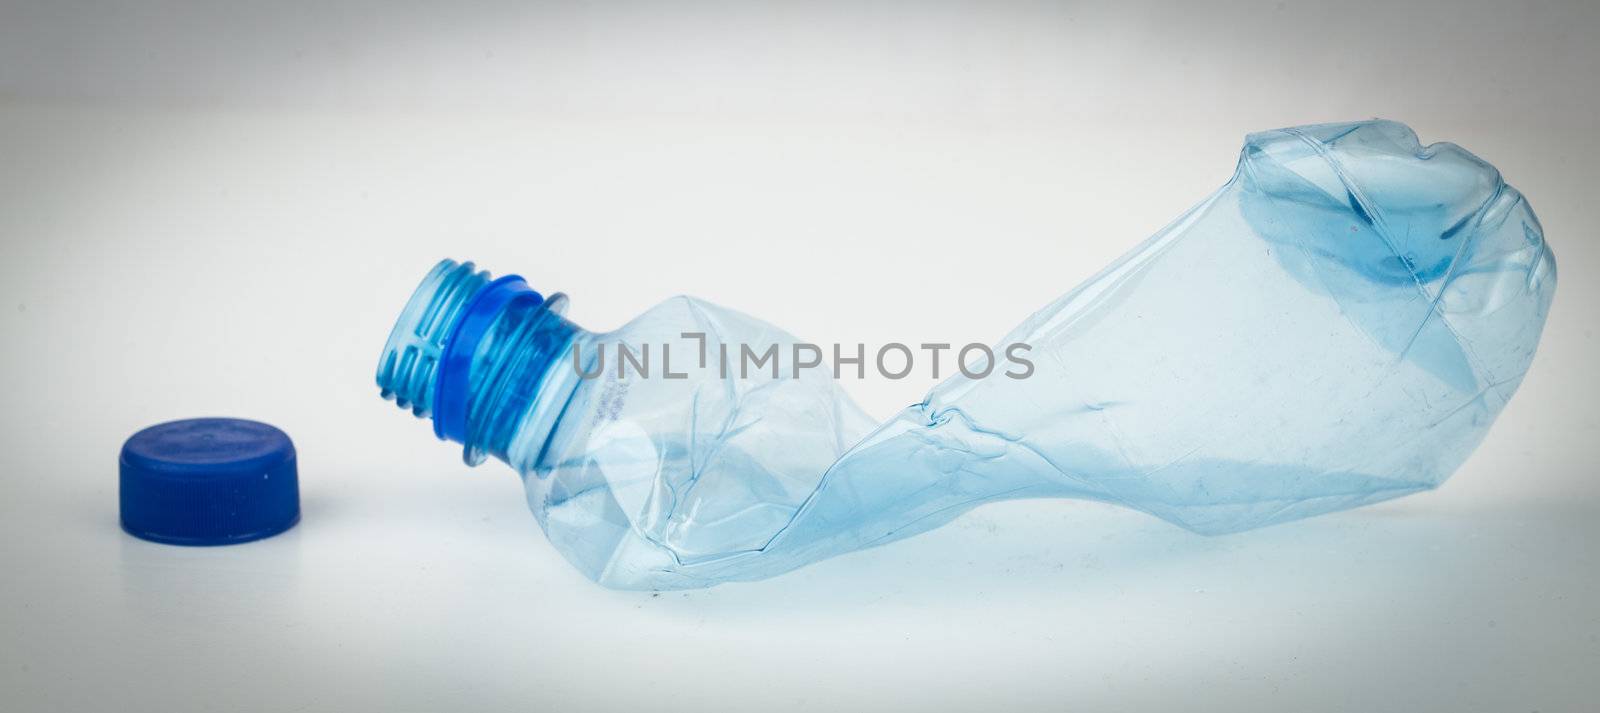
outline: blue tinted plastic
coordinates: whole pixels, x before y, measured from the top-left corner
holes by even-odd
[[[1534,354],[1555,286],[1555,263],[1529,206],[1494,168],[1450,143],[1423,147],[1403,124],[1376,121],[1268,131],[1249,136],[1231,182],[1112,265],[1024,321],[999,343],[1029,343],[1035,371],[1027,379],[951,377],[897,417],[876,425],[843,393],[827,368],[722,376],[718,348],[791,351],[796,338],[753,318],[688,297],[670,299],[610,334],[587,332],[559,316],[565,297],[509,303],[472,349],[464,442],[469,463],[494,454],[522,474],[531,508],[555,547],[586,575],[606,586],[633,589],[685,588],[768,577],[823,558],[927,531],[982,503],[1011,498],[1072,497],[1119,503],[1201,533],[1226,533],[1381,501],[1438,486],[1464,461],[1516,389]],[[395,328],[378,374],[385,396],[429,416],[439,356],[464,305],[489,283],[488,275],[446,260],[424,281]],[[648,378],[615,367],[616,343],[660,358],[665,344],[677,362],[653,365]]]

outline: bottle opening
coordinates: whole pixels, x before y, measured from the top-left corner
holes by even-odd
[[[434,267],[416,289],[393,329],[380,359],[376,379],[383,396],[418,416],[432,418],[435,436],[467,446],[467,461],[474,462],[509,438],[508,414],[526,408],[550,362],[553,350],[569,341],[576,328],[557,317],[565,298],[558,294],[548,301],[516,274],[493,279],[487,271],[478,271],[472,262],[460,263],[446,259]]]
[[[476,271],[473,262],[459,263],[445,258],[432,269],[415,290],[392,330],[379,362],[376,379],[384,398],[393,400],[399,407],[410,410],[418,417],[432,416],[438,383],[439,369],[446,347],[469,303],[490,284],[489,273]]]

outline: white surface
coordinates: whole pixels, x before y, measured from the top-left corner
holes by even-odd
[[[1010,7],[554,9],[477,6],[430,12],[348,6],[318,11],[224,5],[185,11],[0,3],[0,313],[7,407],[0,411],[0,710],[143,711],[1010,709],[1103,710],[1562,711],[1590,709],[1600,688],[1600,588],[1595,565],[1597,412],[1595,128],[1600,62],[1594,6],[1468,7],[1448,12],[1380,6],[1064,9]],[[761,316],[815,341],[990,341],[1225,181],[1245,131],[1375,114],[1410,122],[1426,140],[1453,139],[1498,165],[1537,208],[1563,273],[1546,339],[1527,381],[1477,454],[1442,490],[1371,508],[1224,538],[1202,538],[1110,506],[1055,501],[986,507],[939,531],[763,582],[657,596],[605,591],[582,579],[542,539],[511,472],[494,463],[471,471],[421,423],[377,398],[371,371],[393,318],[427,267],[448,255],[571,293],[576,322],[604,329],[683,290]],[[300,447],[304,522],[279,538],[226,549],[184,549],[138,542],[117,530],[115,456],[122,439],[149,422],[205,414],[255,417],[286,428]],[[867,408],[886,416],[929,383],[851,382]]]

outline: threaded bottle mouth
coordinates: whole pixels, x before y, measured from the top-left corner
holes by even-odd
[[[440,361],[445,347],[455,325],[474,296],[491,281],[488,271],[476,271],[473,262],[459,263],[446,258],[436,265],[417,287],[391,332],[378,365],[376,380],[384,398],[393,400],[400,408],[409,409],[418,417],[431,416],[434,406],[433,402]]]

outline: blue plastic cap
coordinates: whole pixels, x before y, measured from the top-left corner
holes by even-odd
[[[287,530],[299,520],[299,507],[296,453],[290,438],[281,430],[260,422],[227,418],[199,418],[162,423],[142,430],[126,440],[120,456],[120,506],[122,529],[137,537],[161,543],[197,546],[233,544],[265,538]]]

